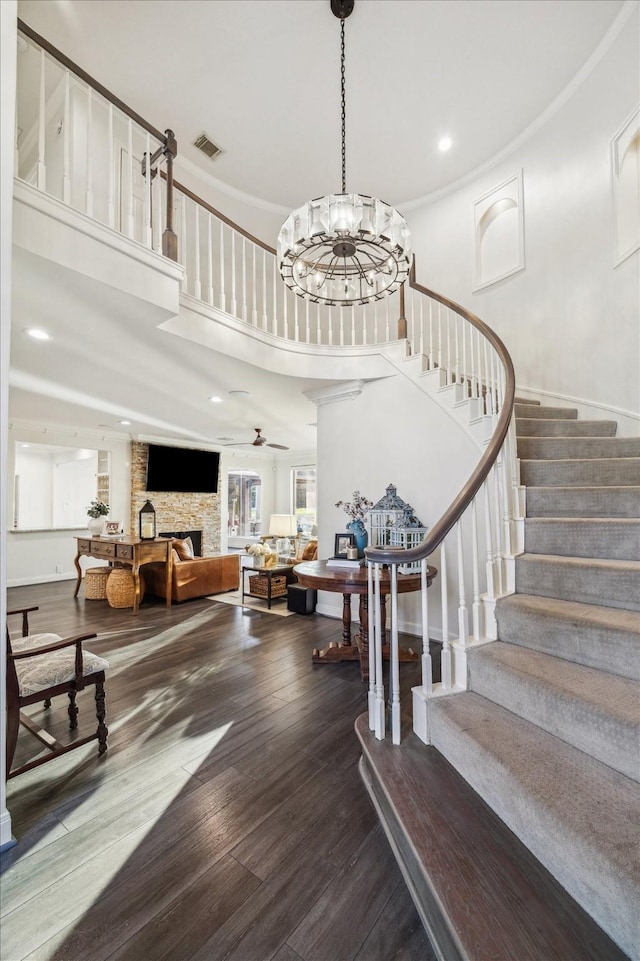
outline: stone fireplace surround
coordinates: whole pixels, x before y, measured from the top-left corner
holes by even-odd
[[[148,498],[156,511],[156,531],[161,532],[174,532],[172,536],[187,535],[195,533],[201,534],[201,542],[199,551],[194,539],[194,553],[204,556],[220,553],[221,540],[221,500],[219,494],[212,494],[180,492],[149,492],[145,491],[148,448],[148,443],[131,441],[131,505],[130,530],[136,536],[138,532],[138,513]]]

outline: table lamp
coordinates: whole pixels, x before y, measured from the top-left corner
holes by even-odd
[[[297,519],[295,515],[281,514],[272,514],[270,518],[268,535],[277,539],[276,548],[278,555],[289,555],[291,548],[290,538],[295,538],[297,535]]]

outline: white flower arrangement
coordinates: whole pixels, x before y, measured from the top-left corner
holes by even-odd
[[[254,543],[256,544],[246,545],[245,549],[247,553],[255,557],[268,555],[273,553],[268,545],[263,543]]]

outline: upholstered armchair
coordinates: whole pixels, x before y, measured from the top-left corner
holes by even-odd
[[[64,639],[53,633],[29,634],[28,614],[39,609],[31,607],[8,611],[8,615],[22,615],[22,636],[12,641],[7,627],[6,637],[7,651],[7,723],[6,768],[8,779],[51,760],[94,739],[98,739],[98,754],[102,755],[107,749],[107,736],[104,682],[108,661],[82,648],[83,641],[96,637],[95,632]],[[76,692],[94,684],[98,724],[96,732],[63,745],[20,710],[24,707],[41,701],[47,709],[53,697],[66,692],[69,698],[68,713],[71,731],[77,728],[78,708],[76,704]],[[52,752],[12,769],[20,723]]]

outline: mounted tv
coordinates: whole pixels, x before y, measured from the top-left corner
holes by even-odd
[[[149,444],[147,468],[146,492],[173,492],[218,493],[219,456],[218,452],[186,448],[178,448],[161,445]]]

